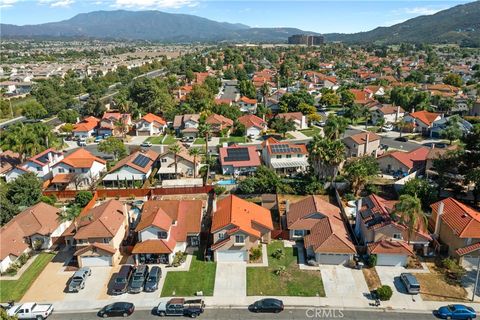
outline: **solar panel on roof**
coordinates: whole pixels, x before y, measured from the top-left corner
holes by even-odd
[[[134,159],[133,164],[134,164],[140,167],[145,168],[147,164],[148,164],[150,160],[149,158],[145,156],[140,154],[141,155],[136,155],[138,156]]]
[[[290,147],[290,145],[286,144],[276,144],[271,146],[271,149],[273,153],[297,153],[301,152],[301,148],[297,147]]]
[[[225,157],[224,161],[249,161],[250,159],[248,148],[237,148],[233,149],[227,149],[227,157]]]

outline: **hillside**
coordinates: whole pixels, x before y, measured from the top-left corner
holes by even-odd
[[[339,41],[355,43],[367,42],[388,43],[411,42],[422,43],[420,42],[435,43],[457,43],[472,46],[480,46],[480,0],[463,5],[459,5],[449,9],[441,11],[435,14],[426,16],[420,16],[389,27],[379,27],[370,31],[351,34],[325,34],[326,41]]]
[[[290,35],[304,32],[294,28],[251,28],[245,25],[218,22],[191,15],[166,13],[158,11],[132,11],[118,10],[116,11],[101,11],[79,14],[70,19],[62,21],[35,25],[18,26],[7,24],[0,24],[2,37],[76,37],[142,40],[173,42],[231,41],[262,41],[285,42]]]

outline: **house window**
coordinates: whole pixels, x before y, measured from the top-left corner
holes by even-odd
[[[167,160],[166,158],[162,158],[161,161],[162,162],[164,163],[168,161]]]
[[[302,157],[302,154],[297,154],[297,157],[300,158]]]
[[[41,171],[43,169],[40,167],[35,168],[38,170],[36,171]]]
[[[82,168],[81,171],[82,173],[86,173],[87,171],[87,169],[86,168]]]
[[[294,230],[293,234],[294,234],[295,237],[303,237],[304,235],[304,230]]]
[[[62,168],[60,168],[58,169],[59,173],[63,173],[66,171]]]
[[[402,234],[400,233],[395,233],[394,235],[393,233],[393,238],[396,239],[397,239],[401,240],[402,238]]]
[[[291,155],[286,155],[286,157],[287,159],[291,158]]]
[[[159,231],[157,234],[158,239],[166,239],[168,235],[167,232],[163,231]]]
[[[280,155],[276,155],[276,159],[281,159],[283,157]]]
[[[109,238],[103,238],[103,243],[109,243],[110,239],[109,241]]]
[[[75,173],[75,169],[69,169],[69,173]]]
[[[235,243],[238,244],[244,244],[245,242],[245,237],[242,235],[236,235],[235,238]]]
[[[224,239],[225,235],[224,233],[219,233],[218,236],[219,239]]]

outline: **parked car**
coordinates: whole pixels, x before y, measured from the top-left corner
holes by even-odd
[[[476,318],[476,313],[474,309],[470,307],[463,305],[459,304],[455,304],[453,305],[443,306],[436,310],[435,315],[443,319],[461,320],[472,319]]]
[[[400,278],[402,282],[407,290],[408,293],[413,294],[419,294],[420,292],[420,285],[416,278],[413,274],[409,273],[401,273]]]
[[[133,313],[135,308],[133,303],[125,302],[115,302],[104,307],[98,312],[98,316],[105,318],[110,317],[116,317],[120,316],[125,317],[129,316]]]
[[[94,141],[96,143],[100,142],[100,141],[104,140],[104,137],[102,136],[97,136]]]
[[[128,286],[131,276],[133,270],[133,266],[129,265],[122,265],[122,266],[116,276],[112,288],[113,294],[122,294],[127,292]]]
[[[284,305],[282,301],[278,299],[270,298],[265,298],[267,299],[262,299],[255,302],[251,305],[249,306],[249,310],[255,312],[263,312],[274,313],[278,313],[284,310]]]
[[[398,137],[393,140],[397,141],[402,142],[407,142],[408,140],[408,138],[404,137]]]
[[[144,291],[148,292],[152,292],[157,290],[159,281],[162,275],[162,271],[160,267],[156,266],[153,266],[150,270],[144,286]]]
[[[68,290],[70,292],[77,292],[85,288],[86,278],[91,275],[91,269],[88,267],[83,267],[76,271],[71,278],[69,283]]]
[[[24,304],[14,305],[7,310],[7,315],[11,316],[15,316],[19,319],[32,319],[41,320],[45,319],[50,316],[53,311],[53,305],[51,304],[24,303],[23,303]]]
[[[204,310],[205,306],[204,301],[200,299],[190,300],[186,300],[183,298],[175,298],[166,302],[162,302],[158,305],[156,309],[156,313],[160,316],[188,316],[194,318],[200,315]]]
[[[141,145],[141,147],[152,147],[152,143],[148,141],[144,141]]]
[[[393,125],[388,123],[389,124],[386,124],[382,126],[382,130],[388,132],[393,130]]]
[[[143,289],[148,272],[149,269],[147,265],[139,265],[135,270],[131,276],[128,291],[130,293],[140,293]]]
[[[86,140],[80,139],[77,144],[79,145],[77,146],[86,146],[87,142],[86,144]]]

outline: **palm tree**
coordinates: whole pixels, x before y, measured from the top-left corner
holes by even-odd
[[[178,155],[182,150],[181,146],[177,144],[174,144],[169,147],[169,151],[173,153],[174,155],[175,174],[175,178],[178,178],[178,174],[177,169],[178,169],[178,165],[177,161]]]
[[[399,137],[402,137],[403,130],[407,124],[403,119],[398,122],[397,121],[397,126],[399,130]]]
[[[209,159],[210,161],[210,154],[208,148],[208,139],[210,136],[212,131],[211,126],[210,124],[204,122],[199,124],[198,131],[199,129],[199,134],[204,137],[205,141],[205,152],[207,161],[207,178],[205,179],[205,183],[208,179],[210,170]]]
[[[362,110],[362,115],[365,119],[365,130],[368,130],[368,123],[371,119],[372,118],[372,114],[368,108],[366,107],[365,106]]]
[[[376,125],[379,127],[380,132],[383,132],[383,126],[385,125],[386,121],[384,117],[379,117],[381,118],[378,118],[375,124]]]
[[[123,138],[124,138],[128,129],[128,127],[126,123],[123,118],[121,119],[120,119],[114,123],[115,126],[120,133],[122,137]]]
[[[418,230],[426,226],[428,222],[427,217],[422,210],[421,200],[415,195],[414,196],[406,194],[400,196],[399,201],[395,206],[394,212],[399,218],[400,223],[406,225],[408,230],[408,245],[410,242],[413,232]]]
[[[348,126],[347,119],[343,117],[339,116],[331,115],[327,118],[327,120],[324,127],[324,133],[326,137],[333,139],[339,139],[341,135],[345,132]]]
[[[201,153],[200,149],[198,148],[190,148],[188,152],[190,156],[192,156],[194,159],[194,178],[196,178],[196,172],[197,162],[197,158]]]
[[[266,97],[270,92],[270,87],[268,83],[265,83],[261,86],[260,90],[260,94],[261,92],[264,107],[266,107]]]
[[[81,208],[76,205],[72,205],[58,215],[58,221],[62,223],[65,222],[69,221],[73,221],[74,226],[76,234],[78,230],[78,217],[81,212]]]
[[[332,184],[338,173],[338,168],[345,159],[345,146],[342,141],[318,136],[314,136],[308,147],[310,156],[309,159],[315,172],[321,180],[330,176]]]

